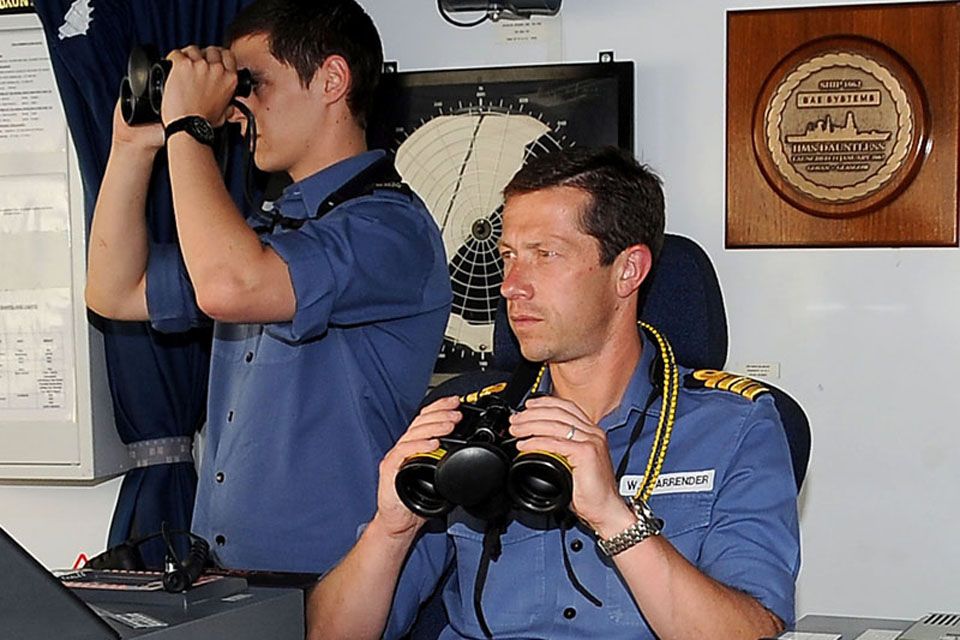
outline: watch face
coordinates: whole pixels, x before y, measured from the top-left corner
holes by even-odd
[[[187,129],[190,134],[200,141],[208,144],[212,144],[214,139],[214,131],[211,124],[205,119],[198,116],[189,121]]]

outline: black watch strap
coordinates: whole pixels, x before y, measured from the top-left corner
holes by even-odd
[[[214,145],[214,130],[210,122],[201,116],[193,115],[182,117],[172,122],[164,128],[165,140],[169,140],[171,136],[181,131],[188,133],[192,137],[199,142],[212,148]]]

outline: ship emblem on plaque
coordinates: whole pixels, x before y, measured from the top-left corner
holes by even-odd
[[[799,48],[782,61],[770,75],[755,107],[753,136],[755,152],[766,179],[782,198],[804,211],[821,216],[852,216],[866,213],[891,200],[907,186],[919,167],[926,138],[926,112],[921,87],[909,67],[893,52],[877,42],[861,38],[840,38],[813,41]]]

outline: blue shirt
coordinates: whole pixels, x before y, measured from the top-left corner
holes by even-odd
[[[770,394],[752,401],[727,390],[680,388],[676,419],[661,475],[648,505],[666,522],[662,533],[686,559],[715,580],[751,595],[790,625],[794,619],[795,579],[799,569],[799,537],[795,486],[787,442]],[[483,613],[495,639],[505,639],[655,638],[612,562],[598,551],[595,534],[578,522],[564,534],[546,518],[516,513],[502,538],[502,556],[490,565],[482,595]],[[452,572],[442,592],[450,623],[440,637],[445,640],[461,638],[484,639],[473,606],[474,583],[481,556],[484,525],[457,508],[448,518],[446,531],[421,534],[401,574],[385,638],[398,638],[413,620],[420,602],[429,596],[443,570],[452,562]],[[614,468],[619,464],[651,390],[648,374],[656,347],[644,338],[643,353],[618,408],[602,419],[599,425],[606,430]],[[633,448],[620,488],[622,495],[634,495],[644,472],[660,414],[659,397],[649,409],[641,436]],[[603,604],[598,607],[575,589],[564,567],[563,544],[576,579]],[[681,377],[691,372],[681,368]]]
[[[279,571],[324,572],[354,544],[359,524],[368,521],[375,509],[379,461],[404,430],[425,392],[441,342],[451,299],[448,271],[439,229],[419,198],[386,189],[347,202],[296,230],[280,228],[260,238],[287,263],[296,297],[296,310],[292,321],[264,324],[214,324],[206,433],[192,529],[208,540],[219,561],[227,567]],[[155,329],[179,332],[203,320],[177,251],[152,247],[147,277],[148,308]],[[285,217],[310,218],[327,196],[384,154],[369,152],[341,162],[288,187],[276,205]]]

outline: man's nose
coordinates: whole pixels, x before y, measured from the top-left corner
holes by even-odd
[[[517,264],[514,264],[505,268],[504,275],[504,279],[501,286],[501,295],[505,298],[509,300],[520,298],[529,298],[532,294],[532,285],[525,268]]]

